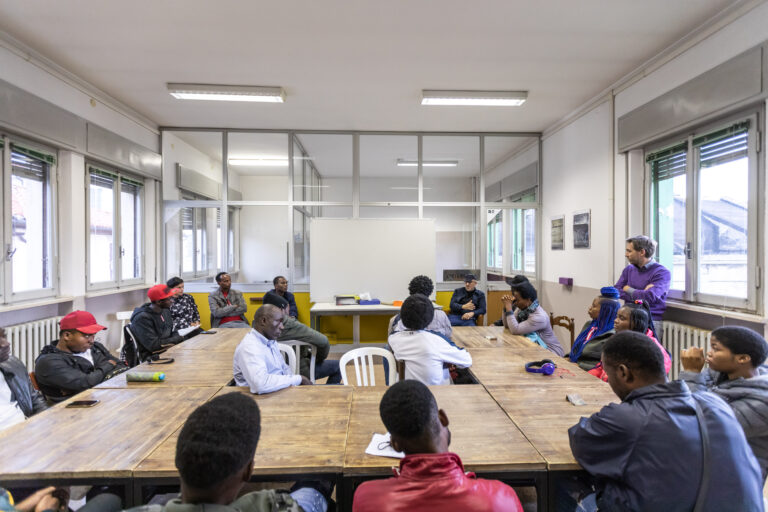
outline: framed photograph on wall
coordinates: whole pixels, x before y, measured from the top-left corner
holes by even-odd
[[[590,248],[590,223],[591,215],[590,210],[584,210],[573,213],[573,246],[575,249],[582,248]]]
[[[551,218],[551,250],[564,250],[564,223],[565,215],[554,217]]]

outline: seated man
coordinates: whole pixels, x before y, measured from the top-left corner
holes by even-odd
[[[395,384],[386,391],[380,403],[380,416],[391,437],[391,445],[395,450],[404,452],[406,456],[401,460],[398,475],[391,478],[364,482],[356,490],[353,503],[353,512],[386,512],[413,511],[522,512],[523,508],[514,490],[501,482],[491,480],[477,479],[473,473],[466,473],[458,455],[448,451],[451,435],[448,429],[449,421],[444,411],[438,408],[434,397],[426,386],[414,380],[405,380]]]
[[[626,331],[612,336],[603,347],[602,362],[611,388],[623,402],[609,405],[569,429],[570,443],[574,457],[582,467],[596,479],[596,495],[590,495],[581,505],[587,510],[595,510],[595,502],[599,510],[692,511],[700,501],[706,511],[740,510],[756,512],[762,510],[762,480],[759,466],[731,409],[722,399],[710,393],[691,393],[684,381],[666,382],[663,356],[653,341],[642,333]]]
[[[389,345],[393,351],[396,359],[405,362],[405,378],[417,380],[427,385],[451,384],[451,380],[448,365],[455,365],[461,368],[466,368],[472,365],[471,355],[465,350],[456,346],[438,335],[424,330],[432,321],[434,313],[434,308],[429,298],[423,295],[415,294],[407,298],[402,305],[400,315],[407,330],[395,333],[389,336],[388,341]]]
[[[101,343],[95,341],[95,334],[107,328],[98,324],[93,315],[85,311],[75,311],[60,319],[60,338],[43,348],[35,363],[36,379],[41,390],[51,401],[60,402],[82,391],[90,388],[128,369],[126,365],[113,356]]]
[[[289,302],[289,316],[295,319],[298,319],[298,311],[294,296],[291,292],[288,291],[288,280],[283,276],[276,276],[273,280],[274,289],[270,291],[276,294]]]
[[[17,423],[47,408],[47,403],[42,393],[34,388],[24,363],[17,358],[11,355],[11,347],[6,337],[4,329],[0,328],[0,431]]]
[[[254,458],[260,434],[260,411],[254,400],[237,392],[232,392],[214,398],[192,412],[182,428],[177,441],[175,464],[179,472],[181,483],[181,496],[163,505],[149,505],[133,508],[128,512],[302,512],[325,512],[328,507],[327,497],[311,487],[301,487],[299,482],[294,486],[296,490],[290,494],[274,490],[264,490],[248,493],[238,497],[244,484],[250,481],[254,465]]]
[[[448,317],[452,325],[457,326],[472,326],[477,324],[477,317],[486,313],[486,299],[483,292],[476,289],[477,283],[475,276],[471,274],[467,274],[464,279],[465,283],[465,287],[457,288],[453,293],[450,304],[450,309],[451,313]]]
[[[283,313],[283,329],[276,341],[304,341],[317,347],[317,352],[315,364],[315,379],[328,377],[327,384],[337,384],[341,382],[341,374],[339,368],[339,360],[327,359],[330,349],[330,345],[326,336],[319,332],[306,326],[293,317],[289,315],[289,302],[275,293],[267,292],[263,298],[263,303],[273,305],[281,309]],[[310,356],[308,350],[301,350],[302,357],[299,366],[301,375],[309,377]]]
[[[681,350],[681,362],[684,370],[680,376],[693,391],[710,391],[724,399],[732,408],[761,467],[763,482],[768,471],[768,368],[762,366],[768,354],[768,344],[764,338],[751,329],[739,326],[723,326],[711,332],[710,348],[706,358],[709,369],[702,372],[705,361],[703,350],[695,347]]]
[[[452,333],[451,322],[445,312],[441,309],[436,309],[434,313],[434,317],[432,321],[426,328],[426,330],[439,334],[450,340]],[[408,287],[409,291],[409,295],[420,294],[429,298],[434,289],[433,283],[431,279],[424,275],[418,275],[411,280]],[[388,332],[390,334],[397,332],[407,330],[403,324],[399,314],[392,318]]]
[[[172,315],[170,310],[175,290],[163,284],[159,284],[150,288],[147,294],[150,302],[136,308],[131,316],[130,323],[130,329],[139,344],[139,357],[141,361],[148,359],[152,354],[179,343],[196,334],[200,329],[196,326],[175,330]]]
[[[247,306],[243,295],[238,291],[231,288],[231,276],[225,272],[221,272],[214,277],[219,285],[218,289],[210,293],[208,298],[211,315],[211,324],[212,328],[220,327],[223,328],[245,328],[249,327],[246,317],[244,315],[247,310]]]
[[[261,394],[273,392],[287,387],[312,384],[308,378],[300,375],[294,375],[292,370],[286,363],[275,341],[280,336],[283,326],[283,311],[275,305],[265,304],[258,309],[254,315],[253,328],[243,339],[235,350],[233,364],[233,373],[236,386],[248,386],[251,392]]]

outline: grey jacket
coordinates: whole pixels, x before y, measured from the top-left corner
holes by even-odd
[[[11,355],[8,360],[0,363],[0,375],[5,378],[7,384],[11,392],[12,397],[18,404],[25,417],[29,417],[47,408],[48,406],[44,395],[39,391],[34,388],[26,368],[22,361]]]
[[[273,490],[264,490],[245,494],[229,505],[201,504],[183,504],[180,499],[173,499],[165,505],[145,505],[130,509],[126,512],[302,512],[301,508],[293,499],[290,494],[280,493]]]
[[[735,416],[742,427],[749,443],[760,465],[764,481],[768,472],[768,367],[762,365],[759,369],[760,376],[748,379],[728,380],[726,376],[707,368],[700,373],[685,371],[681,372],[680,378],[686,381],[692,391],[709,391],[719,396],[727,402],[733,410]]]
[[[244,314],[247,310],[247,305],[241,292],[230,288],[227,297],[224,297],[219,287],[216,290],[210,293],[208,298],[211,315],[211,325],[213,329],[220,325],[221,318],[229,316],[239,316],[242,321],[249,323]]]

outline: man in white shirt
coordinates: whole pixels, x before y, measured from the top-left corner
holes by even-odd
[[[275,340],[280,336],[283,328],[283,313],[281,309],[271,304],[265,304],[256,311],[253,322],[253,328],[243,339],[235,350],[233,365],[234,380],[237,386],[248,386],[252,393],[263,394],[273,392],[290,386],[311,385],[311,381],[307,378],[300,375],[294,375],[292,370],[285,362]]]
[[[428,297],[418,294],[414,294],[407,298],[402,305],[400,315],[402,321],[407,330],[395,333],[389,336],[388,342],[394,353],[396,359],[405,361],[405,378],[417,380],[427,385],[451,384],[451,380],[448,365],[454,365],[460,368],[466,368],[472,365],[471,355],[465,350],[457,347],[436,334],[424,330],[434,318],[434,308]]]

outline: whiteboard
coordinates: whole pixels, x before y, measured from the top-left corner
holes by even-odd
[[[417,220],[403,219],[340,219],[312,218],[310,227],[310,301],[315,302],[332,302],[335,295],[349,295],[370,292],[371,297],[384,301],[401,300],[408,296],[408,284],[413,277],[420,274],[428,276],[435,282],[435,225],[432,219]]]

